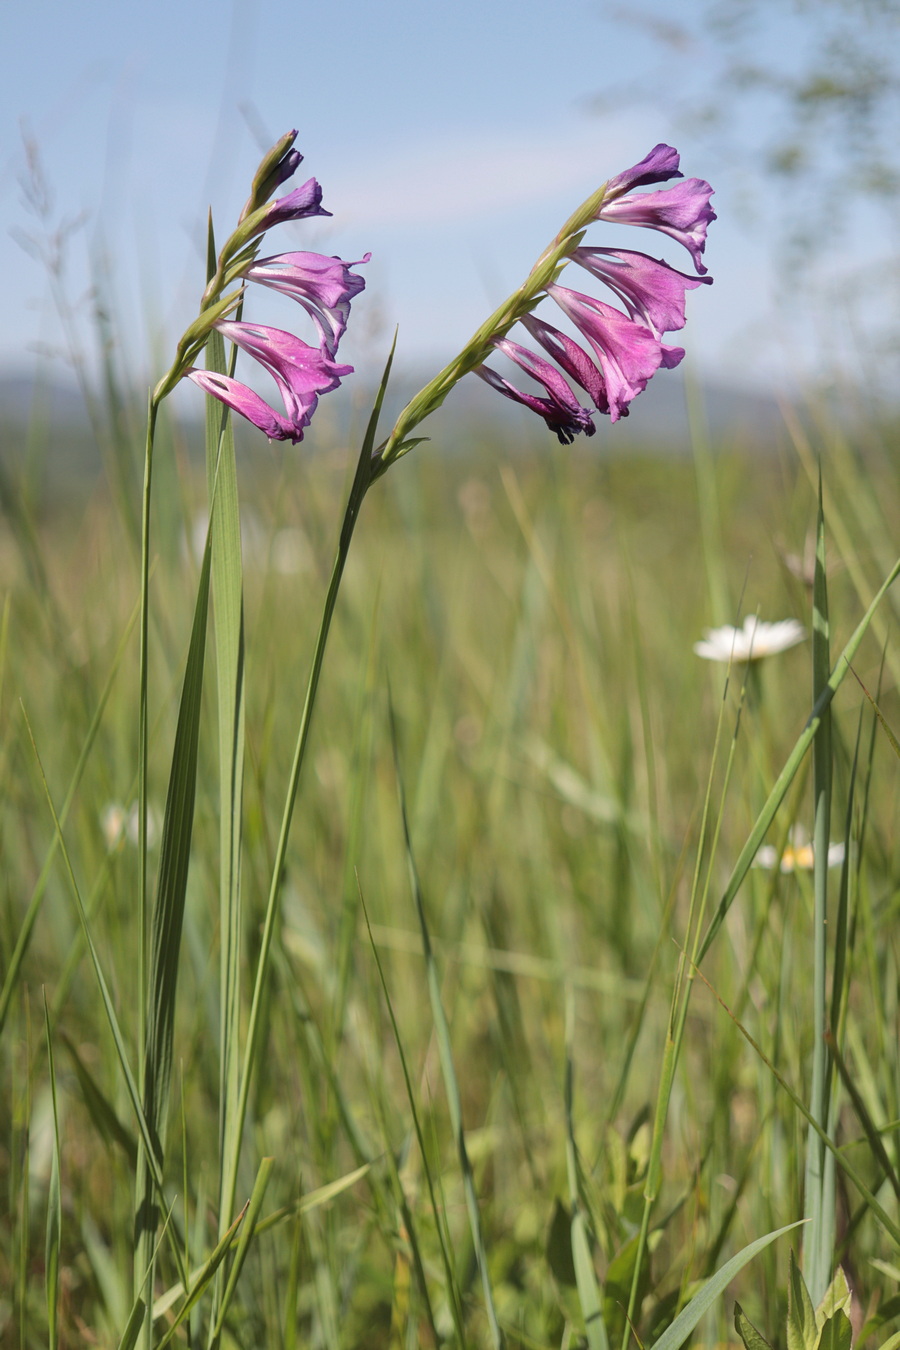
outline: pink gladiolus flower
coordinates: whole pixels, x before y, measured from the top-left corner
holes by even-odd
[[[658,230],[677,240],[689,250],[698,274],[707,272],[700,255],[704,252],[708,225],[717,217],[708,204],[714,190],[703,180],[692,178],[667,189],[645,194],[618,196],[612,200],[606,200],[597,213],[597,218],[607,221],[642,226]]]
[[[371,253],[354,263],[346,263],[337,257],[329,257],[309,252],[292,252],[258,260],[244,270],[243,275],[246,279],[268,286],[297,300],[312,317],[328,354],[333,357],[347,325],[351,301],[365,286],[364,279],[351,271],[352,267],[369,261]]]
[[[482,365],[475,368],[474,373],[505,396],[524,405],[544,418],[549,428],[555,432],[562,444],[570,444],[576,434],[582,432],[589,436],[594,434],[595,429],[590,413],[579,404],[563,376],[543,358],[509,339],[499,339],[494,345],[528,374],[543,384],[549,397],[542,397],[521,391],[489,367]]]
[[[275,379],[285,407],[286,417],[277,413],[248,387],[219,374],[192,369],[186,372],[195,383],[245,417],[267,434],[270,439],[300,441],[317,405],[319,395],[338,388],[341,378],[353,372],[353,366],[336,364],[323,348],[311,347],[295,336],[282,330],[240,322],[221,320],[214,325],[222,334],[260,362]]]
[[[277,199],[270,204],[254,233],[259,235],[275,225],[313,216],[332,216],[330,212],[321,207],[322,190],[317,180],[313,178],[281,198]]]
[[[627,413],[628,405],[646,386],[652,376],[661,365],[674,366],[683,358],[684,352],[678,348],[665,348],[648,328],[628,318],[615,308],[591,297],[551,283],[546,291],[586,337],[596,353],[603,378],[606,407],[598,404],[601,411],[608,412],[612,423]]]
[[[570,258],[607,285],[623,302],[631,317],[645,324],[657,337],[666,332],[682,328],[685,323],[685,291],[713,281],[710,276],[694,277],[681,273],[664,262],[635,251],[580,247],[573,250]]]
[[[656,145],[642,161],[608,180],[606,187],[605,200],[608,201],[625,193],[638,186],[644,186],[683,176],[679,169],[680,155],[673,147],[661,143]]]
[[[564,372],[587,392],[598,409],[607,410],[607,403],[603,378],[597,367],[584,350],[572,339],[551,325],[533,315],[525,315],[521,321],[531,334],[562,368]]]
[[[315,400],[302,426],[294,425],[273,409],[249,387],[226,375],[191,367],[185,374],[202,389],[244,417],[266,434],[270,441],[291,439],[295,444],[302,439],[302,432],[315,406]]]
[[[589,394],[596,408],[614,422],[628,414],[630,402],[643,390],[657,369],[677,366],[686,354],[682,348],[663,343],[663,334],[685,326],[685,292],[712,282],[712,278],[687,276],[664,262],[637,251],[579,246],[570,249],[568,257],[607,285],[624,305],[628,315],[606,303],[552,282],[544,289],[591,344],[596,361],[576,341],[533,315],[526,314],[519,319],[566,375]],[[690,250],[698,274],[707,272],[701,261],[708,224],[716,217],[708,205],[713,189],[700,179],[689,179],[666,190],[633,194],[632,189],[682,177],[677,150],[660,142],[640,162],[609,179],[602,192],[602,203],[593,218],[645,226],[669,234]],[[505,339],[493,343],[543,384],[550,398],[523,394],[484,366],[476,372],[499,391],[537,411],[567,444],[578,431],[594,432],[583,423],[589,418],[560,374],[542,358]]]

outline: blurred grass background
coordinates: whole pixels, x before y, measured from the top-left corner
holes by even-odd
[[[741,696],[742,671],[700,661],[691,649],[704,627],[749,615],[810,621],[817,457],[822,457],[834,653],[839,651],[895,559],[900,500],[892,425],[841,426],[814,407],[757,446],[696,434],[692,456],[639,447],[616,455],[613,428],[586,449],[560,447],[526,423],[481,424],[419,448],[368,496],[347,570],[293,826],[238,1193],[249,1196],[260,1157],[276,1159],[263,1213],[274,1219],[253,1241],[221,1343],[230,1346],[416,1346],[452,1337],[456,1297],[468,1345],[490,1344],[440,1069],[398,804],[399,772],[451,1036],[498,1317],[512,1345],[586,1344],[569,1240],[566,1075],[571,1072],[572,1139],[611,1344],[622,1337],[671,997],[699,849],[714,903],[812,704],[809,644],[765,660]],[[0,1107],[0,1344],[46,1345],[45,1249],[54,1119],[41,1000],[47,998],[57,1077],[62,1228],[59,1345],[116,1345],[130,1312],[135,1131],[60,857],[51,866],[26,955],[10,980],[14,950],[55,834],[22,712],[26,711],[58,811],[76,776],[64,834],[122,1027],[136,1035],[136,853],[128,828],[136,790],[137,638],[126,634],[139,592],[139,545],[132,513],[140,440],[105,405],[106,472],[53,481],[41,468],[51,446],[37,421],[24,455],[6,457],[0,562],[1,966],[5,978]],[[692,1002],[666,1130],[663,1191],[653,1221],[635,1328],[649,1345],[700,1282],[741,1246],[801,1215],[806,1124],[702,984]],[[245,954],[252,970],[308,663],[355,450],[324,418],[308,445],[277,452],[239,438],[246,612]],[[855,1084],[897,1169],[897,758],[857,683],[847,679],[836,701],[834,839],[842,839],[855,741],[860,732],[851,857],[846,1052]],[[218,801],[214,699],[203,710],[196,821],[182,956],[167,1180],[172,1232],[193,1269],[215,1244],[218,1106]],[[812,886],[806,874],[752,870],[702,972],[802,1097],[811,1058]],[[205,525],[205,487],[191,427],[169,426],[157,451],[151,629],[151,818],[160,823]],[[897,1254],[840,1178],[836,1249],[854,1289],[856,1333],[881,1304],[881,1325],[899,1313]],[[787,1238],[748,1266],[731,1292],[774,1341],[785,1316]],[[899,729],[894,595],[888,595],[855,666],[892,728]],[[852,1106],[842,1097],[838,1141],[890,1209],[890,1185]],[[809,784],[801,771],[769,837],[777,843],[794,822],[812,830]],[[375,953],[382,965],[426,1148],[421,1158]],[[298,1201],[368,1165],[345,1191],[301,1213]],[[714,857],[699,827],[709,781],[720,838]],[[704,1326],[711,1343],[732,1339],[730,1298]],[[203,1307],[177,1332],[176,1343],[200,1344]],[[164,1244],[157,1295],[177,1280]]]

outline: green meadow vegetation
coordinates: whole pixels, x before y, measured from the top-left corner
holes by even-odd
[[[2,1346],[483,1347],[746,1345],[748,1350],[895,1345],[900,1312],[898,980],[898,589],[879,591],[897,568],[900,486],[893,429],[788,411],[783,432],[765,447],[704,436],[697,406],[693,454],[616,450],[614,426],[585,446],[562,447],[529,421],[453,433],[451,416],[366,495],[348,557],[292,816],[282,828],[314,643],[366,413],[350,438],[320,422],[302,446],[270,449],[240,433],[234,482],[203,475],[198,430],[162,422],[157,440],[149,565],[146,850],[138,834],[142,431],[109,401],[106,471],[60,491],[36,470],[45,446],[37,434],[24,461],[4,464],[0,547],[0,1060],[0,1342]],[[692,650],[704,627],[795,616],[815,638],[749,665],[704,662]],[[227,548],[213,546],[209,623],[201,605],[210,482]],[[797,860],[795,870],[750,865],[762,842]],[[182,916],[173,912],[171,875],[187,863]],[[244,707],[221,677],[238,651]],[[142,933],[141,853],[154,917]],[[807,867],[797,829],[816,839],[816,868]],[[844,860],[828,868],[825,842],[844,843]],[[238,509],[244,571],[234,590]]]

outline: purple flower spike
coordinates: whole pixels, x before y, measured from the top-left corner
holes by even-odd
[[[708,202],[714,190],[703,180],[691,178],[670,188],[650,193],[618,197],[601,205],[596,218],[612,222],[643,226],[661,231],[684,245],[691,254],[697,272],[703,274],[707,271],[700,258],[705,248],[707,227],[716,217]]]
[[[521,323],[561,370],[562,374],[541,357],[498,335],[492,344],[545,386],[549,398],[524,393],[484,365],[475,372],[498,391],[539,413],[564,443],[570,443],[579,431],[592,435],[595,428],[563,376],[587,392],[597,409],[615,422],[629,413],[629,403],[640,394],[658,369],[675,367],[684,359],[684,349],[663,343],[663,335],[685,326],[685,292],[713,282],[709,276],[693,277],[639,251],[572,246],[568,236],[541,257],[560,262],[574,261],[610,288],[628,313],[587,295],[551,282],[543,288],[587,340],[594,355],[557,328],[531,314],[518,312]],[[635,193],[631,190],[681,177],[679,153],[672,147],[660,142],[643,160],[608,180],[603,190],[588,201],[586,214],[592,218],[645,226],[671,235],[690,251],[697,273],[707,273],[702,261],[708,225],[716,217],[708,204],[713,191],[707,182],[691,178],[659,192]],[[528,293],[532,304],[541,297],[536,290]],[[572,219],[584,223],[584,212]]]
[[[226,375],[191,367],[185,374],[202,389],[244,417],[264,433],[271,440],[291,440],[296,444],[302,437],[303,428],[295,427],[273,409],[257,394],[247,386]]]
[[[587,338],[597,355],[604,382],[606,407],[598,404],[602,412],[608,411],[612,423],[627,414],[629,403],[644,390],[651,377],[661,365],[677,365],[684,355],[682,348],[664,348],[649,329],[623,315],[619,310],[589,296],[552,284],[547,287],[547,292]]]
[[[289,150],[278,163],[267,186],[270,186],[272,191],[293,175],[303,159],[303,155],[299,151]],[[296,132],[292,133],[296,136]]]
[[[571,258],[615,292],[625,305],[631,317],[645,324],[658,338],[665,332],[681,329],[685,323],[685,291],[713,281],[711,277],[694,277],[681,273],[664,262],[637,251],[579,247],[572,251]]]
[[[636,187],[666,181],[674,177],[682,177],[679,167],[680,157],[678,151],[663,143],[656,145],[642,161],[607,181],[605,198],[608,202],[613,197],[618,197]]]
[[[483,365],[475,368],[474,372],[503,395],[522,404],[543,417],[549,427],[563,444],[570,444],[580,431],[589,436],[594,435],[595,427],[589,412],[580,405],[562,375],[540,356],[508,339],[500,339],[493,344],[528,374],[543,384],[549,396],[545,398],[521,391],[490,368]]]
[[[298,417],[305,417],[305,405],[312,396],[331,391],[339,386],[341,378],[353,372],[353,366],[336,364],[322,348],[310,346],[295,336],[283,330],[235,321],[221,320],[215,324],[216,329],[257,360],[272,374],[279,386],[288,414],[293,417],[295,407],[299,408]]]
[[[583,349],[572,339],[551,325],[533,315],[526,315],[521,320],[522,324],[567,374],[588,393],[597,408],[607,412],[608,408],[603,377],[595,364]]]
[[[336,364],[324,349],[309,346],[291,334],[281,330],[240,322],[221,320],[214,325],[221,333],[259,361],[275,379],[284,404],[286,416],[279,414],[247,386],[221,374],[194,369],[186,372],[193,381],[206,391],[249,420],[273,440],[290,440],[299,442],[316,409],[319,395],[337,388],[342,377],[352,373],[354,367]]]
[[[345,263],[341,259],[308,252],[293,252],[261,259],[245,269],[243,276],[247,279],[270,287],[294,298],[307,310],[314,322],[328,354],[333,357],[347,325],[351,300],[364,289],[365,280],[351,271],[352,267],[369,261],[371,253],[354,263]]]
[[[328,216],[332,214],[321,207],[322,190],[317,180],[313,178],[291,192],[271,203],[254,232],[259,234],[278,224],[318,215]]]

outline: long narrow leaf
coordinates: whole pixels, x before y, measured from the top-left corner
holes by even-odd
[[[240,1089],[234,1124],[233,1148],[238,1149],[247,1111],[251,1081],[259,1048],[260,1019],[281,890],[291,826],[328,638],[353,534],[363,501],[372,481],[372,458],[379,417],[390,374],[394,352],[392,346],[370,416],[345,510],[337,549],[318,631],[284,804],[254,980],[254,986],[242,1065]],[[236,1164],[226,1160],[230,1176],[236,1177]],[[234,1193],[225,1197],[226,1208],[233,1209]]]
[[[442,1212],[436,1194],[435,1184],[429,1160],[407,1060],[382,964],[374,941],[364,898],[360,890],[360,898],[371,947],[387,1008],[397,1049],[428,1191],[442,1258],[450,1308],[458,1341],[461,1346],[465,1344],[464,1322],[459,1290],[441,1216]],[[425,1274],[416,1245],[412,1248],[417,1260],[417,1271],[430,1322],[435,1325]],[[395,1163],[392,1163],[402,1206],[406,1205]]]
[[[746,843],[739,856],[718,906],[699,947],[695,960],[699,964],[709,949],[749,870],[761,844],[818,730],[822,716],[845,678],[858,649],[882,600],[900,573],[900,559],[897,560],[873,599],[868,609],[834,665],[831,675],[804,728],[775,783]]]
[[[709,1279],[679,1314],[671,1325],[654,1344],[651,1350],[679,1350],[701,1319],[740,1271],[760,1252],[781,1236],[795,1228],[804,1221],[799,1220],[759,1238],[744,1248]]]
[[[51,1031],[45,991],[44,992],[44,1017],[51,1092],[53,1123],[53,1144],[48,1202],[45,1250],[45,1279],[48,1321],[48,1338],[49,1350],[56,1350],[58,1342],[59,1267],[62,1215],[60,1184],[60,1149],[56,1075]]]
[[[831,1093],[826,1036],[826,994],[828,943],[828,854],[830,835],[832,777],[831,704],[824,706],[813,743],[814,832],[814,896],[812,1017],[813,1051],[810,1111],[817,1124],[827,1131]],[[825,1293],[831,1274],[834,1240],[834,1156],[827,1152],[818,1133],[811,1127],[807,1134],[804,1200],[804,1215],[810,1222],[803,1235],[804,1267],[811,1300],[816,1306]],[[825,538],[821,472],[819,478],[816,555],[813,594],[812,652],[814,706],[818,704],[827,686],[830,666],[830,640],[825,553]]]
[[[420,884],[412,847],[404,790],[399,768],[399,754],[395,718],[391,705],[390,718],[402,826],[411,887],[421,931],[426,969],[426,978],[438,1052],[448,1104],[451,1126],[456,1143],[472,1240],[481,1279],[491,1338],[495,1347],[502,1347],[504,1340],[496,1314],[488,1267],[477,1196],[463,1128],[461,1101],[453,1058],[449,1028],[441,996],[439,976],[431,945]]]
[[[60,848],[85,940],[94,970],[102,1001],[131,1103],[157,1188],[162,1188],[162,1178],[152,1143],[150,1130],[144,1114],[135,1079],[130,1064],[125,1043],[95,945],[88,925],[87,918],[58,815],[51,795],[27,713],[22,705],[23,714],[49,808],[60,844]]]
[[[161,1172],[165,1146],[166,1121],[171,1078],[175,1004],[195,800],[200,711],[206,638],[210,576],[210,542],[207,538],[195,608],[170,772],[160,852],[160,861],[152,928],[150,983],[143,1089],[143,1110],[151,1134],[152,1164],[144,1149],[139,1160],[136,1211],[135,1285],[141,1285],[152,1267],[152,1252],[158,1220],[158,1207],[152,1179],[153,1169]]]
[[[206,398],[206,463],[212,534],[212,585],[216,662],[219,763],[219,917],[220,954],[219,1135],[220,1155],[219,1233],[224,1232],[230,1221],[230,1199],[235,1193],[240,1147],[236,1136],[240,1082],[240,1018],[242,909],[241,904],[241,816],[244,766],[244,630],[241,537],[233,427],[230,411],[212,398]],[[207,368],[224,373],[226,369],[224,344],[219,333],[213,333],[207,348]]]
[[[54,833],[19,929],[14,949],[0,991],[0,1037],[6,1021],[11,1000],[53,869],[59,838],[58,834]],[[139,614],[139,609],[135,608],[123,633],[89,727],[59,813],[61,826],[64,830],[70,808],[97,736],[113,685]],[[9,610],[4,610],[4,621]]]
[[[211,1339],[212,1346],[218,1346],[226,1316],[242,1269],[248,1252],[250,1243],[257,1230],[257,1221],[271,1174],[274,1160],[271,1156],[262,1159],[251,1195],[246,1208],[246,1219],[242,1226],[234,1260],[230,1270],[228,1280],[218,1307],[216,1320]]]
[[[171,1325],[158,1343],[156,1350],[164,1350],[210,1284],[221,1264],[231,1247],[233,1238],[242,1223],[249,1205],[249,1200],[231,1226],[217,1244],[189,1287],[184,1302]],[[163,1315],[177,1298],[185,1292],[182,1284],[153,1303],[152,1316],[154,1320]]]

